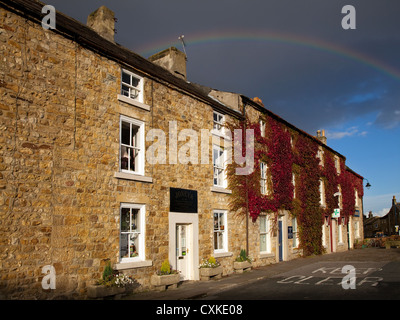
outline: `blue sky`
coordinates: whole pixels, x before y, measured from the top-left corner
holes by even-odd
[[[393,194],[400,202],[400,18],[400,2],[393,0],[354,0],[350,1],[334,0],[325,1],[315,0],[220,0],[216,1],[158,0],[135,1],[117,0],[105,0],[100,2],[95,0],[50,0],[44,2],[54,5],[56,9],[84,23],[88,15],[103,4],[113,10],[118,19],[116,41],[147,58],[151,54],[173,45],[183,49],[177,38],[184,33],[186,43],[188,80],[220,90],[240,93],[250,97],[260,97],[267,108],[308,133],[315,135],[317,130],[324,129],[328,138],[328,145],[347,157],[347,166],[366,178],[372,186],[369,190],[365,189],[364,204],[364,213],[385,214],[390,207]],[[344,30],[341,25],[343,17],[342,8],[348,4],[353,5],[356,10],[356,30]]]

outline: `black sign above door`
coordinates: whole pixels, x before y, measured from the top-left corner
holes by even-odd
[[[175,188],[170,188],[170,212],[196,213],[198,212],[198,202],[197,191],[185,189]]]

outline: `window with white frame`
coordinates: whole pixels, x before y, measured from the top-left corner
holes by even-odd
[[[261,215],[259,216],[260,224],[260,253],[270,253],[271,251],[271,246],[269,232],[269,220],[267,216],[265,215]]]
[[[265,137],[266,133],[266,125],[265,121],[261,120],[259,121],[260,127],[261,137]]]
[[[120,262],[132,262],[146,259],[144,250],[145,246],[144,242],[145,236],[144,237],[145,225],[145,205],[129,204],[121,204],[120,211]]]
[[[338,156],[335,156],[334,158],[335,166],[337,174],[340,174],[340,161]]]
[[[354,225],[355,233],[355,237],[358,238],[360,237],[360,235],[359,222],[357,221],[355,221]]]
[[[343,243],[343,228],[342,223],[339,223],[338,226],[338,241],[339,243]]]
[[[319,181],[320,203],[320,204],[323,208],[324,207],[326,206],[325,193],[325,189],[324,182],[321,178]]]
[[[120,120],[120,171],[129,173],[144,174],[144,123],[135,119],[129,118],[121,115]]]
[[[297,248],[299,244],[298,237],[297,218],[293,218],[292,220],[292,224],[293,240],[293,248]]]
[[[296,174],[294,173],[292,173],[292,177],[293,193],[293,198],[296,198]]]
[[[338,194],[339,192],[338,201],[338,208],[342,209],[343,207],[343,202],[342,191],[340,183],[338,186]]]
[[[215,111],[213,113],[213,129],[215,133],[224,134],[224,123],[225,119],[224,115]]]
[[[359,190],[355,189],[355,208],[358,208],[359,206],[359,202],[358,191]]]
[[[319,165],[323,167],[324,165],[324,152],[322,148],[323,147],[319,147],[317,154],[317,158],[319,159]]]
[[[224,173],[225,165],[225,159],[224,150],[221,146],[213,145],[213,168],[214,172],[213,177],[213,185],[219,187],[225,188],[226,186],[225,171]]]
[[[227,212],[222,210],[214,210],[214,228],[213,232],[214,236],[214,252],[218,253],[219,252],[226,252],[228,251],[227,230]]]
[[[326,247],[327,246],[326,237],[326,224],[324,220],[324,224],[322,226],[322,243],[323,247]]]
[[[140,101],[138,102],[143,102],[143,78],[129,71],[122,69],[121,88],[121,95],[125,96],[133,100]]]
[[[260,162],[260,190],[261,194],[265,195],[268,191],[267,180],[267,164],[264,162]]]

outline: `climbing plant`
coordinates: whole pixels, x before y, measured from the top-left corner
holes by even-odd
[[[340,175],[337,174],[334,157],[330,152],[325,152],[322,161],[317,157],[319,145],[315,140],[301,133],[293,132],[272,117],[260,117],[265,124],[265,134],[261,132],[259,122],[252,122],[248,119],[241,121],[234,121],[227,123],[227,128],[232,132],[236,129],[244,130],[252,128],[254,135],[254,169],[247,175],[236,175],[237,164],[233,161],[227,167],[228,186],[232,193],[230,200],[230,209],[234,211],[240,211],[249,215],[254,222],[262,212],[272,214],[276,223],[279,210],[290,210],[291,214],[297,218],[300,243],[304,255],[323,254],[322,237],[322,227],[325,215],[329,217],[338,204],[338,199],[334,195],[338,190],[338,185],[341,184],[343,208],[343,215],[347,220],[349,215],[353,214],[355,205],[354,190],[357,189],[359,196],[363,196],[362,179],[346,170],[343,158],[340,163],[341,168]],[[267,165],[267,192],[262,195],[261,188],[261,161]],[[321,206],[320,199],[320,178],[323,182],[325,191],[325,207]],[[234,140],[234,144],[241,144],[242,156],[245,156],[245,149],[246,137],[243,133],[241,141]],[[296,197],[294,197],[294,187],[291,174],[295,172]]]
[[[312,140],[302,135],[298,135],[294,149],[295,161],[299,169],[299,180],[296,196],[298,193],[298,200],[300,204],[293,213],[297,219],[299,231],[300,246],[303,250],[303,255],[320,254],[323,252],[322,239],[322,222],[323,224],[322,210],[320,204],[320,200],[319,183],[321,172],[318,158],[316,157],[319,145]]]
[[[261,134],[259,123],[251,123],[248,119],[243,122],[237,122],[229,125],[231,129],[252,129],[254,133],[254,170],[248,175],[237,175],[235,170],[238,165],[234,162],[227,167],[228,177],[228,186],[232,191],[232,195],[230,204],[232,210],[244,210],[248,209],[250,217],[255,221],[261,212],[266,212],[275,213],[280,209],[284,209],[291,210],[293,197],[292,170],[293,158],[291,150],[290,133],[283,128],[278,122],[273,119],[269,118],[267,119],[265,137]],[[267,180],[266,193],[262,195],[260,182],[261,174],[261,161],[267,165]],[[274,136],[274,140],[265,138]],[[239,142],[244,144],[244,136],[243,141]],[[246,149],[242,146],[242,150]]]

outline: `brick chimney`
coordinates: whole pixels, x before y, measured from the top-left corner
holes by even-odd
[[[104,38],[114,43],[115,25],[115,19],[114,12],[104,6],[102,6],[90,14],[87,19],[87,26],[91,28]]]
[[[316,138],[322,142],[322,143],[326,145],[327,143],[327,139],[325,135],[325,130],[319,130],[318,129]]]
[[[175,47],[171,47],[149,57],[148,60],[166,69],[176,76],[186,80],[186,55]]]
[[[396,198],[394,195],[392,201],[392,206],[396,206],[397,203]]]

